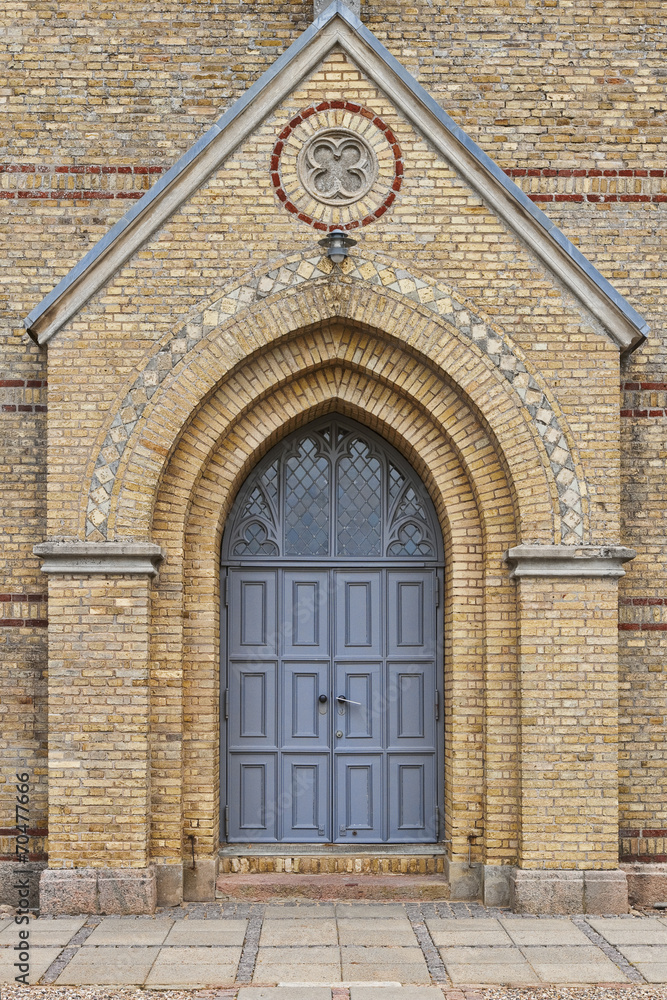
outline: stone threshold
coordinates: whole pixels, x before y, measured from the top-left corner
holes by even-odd
[[[251,874],[338,875],[443,875],[446,870],[447,851],[445,844],[362,845],[308,844],[229,845],[219,850],[220,874]]]

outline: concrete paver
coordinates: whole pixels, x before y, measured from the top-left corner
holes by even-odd
[[[603,982],[626,982],[627,978],[612,961],[605,956],[596,946],[590,944],[586,946],[524,946],[522,950],[527,960],[543,982],[557,984],[567,983],[580,984]]]
[[[243,944],[247,927],[248,920],[219,920],[191,919],[177,921],[169,931],[163,942],[164,946],[239,946]]]
[[[392,987],[351,986],[351,1000],[442,1000],[442,992],[438,987],[411,985],[412,986]]]
[[[119,985],[142,985],[158,955],[159,949],[155,947],[82,947],[73,957],[56,981],[56,985]]]
[[[349,962],[344,959],[342,964],[343,982],[363,981],[376,982],[394,982],[413,984],[430,983],[430,976],[425,964],[392,964],[388,962],[380,964],[363,963],[357,964]]]
[[[265,920],[261,931],[260,946],[307,946],[311,945],[338,946],[338,937],[336,923],[333,919],[319,919],[315,921],[303,920],[284,920]]]
[[[504,945],[511,946],[512,941],[500,923],[495,919],[473,920],[463,920],[427,918],[426,923],[433,940],[436,946],[449,946]]]
[[[410,947],[397,947],[344,945],[341,949],[343,961],[365,964],[370,963],[380,963],[387,961],[395,965],[425,963],[421,950],[418,946]]]
[[[397,946],[418,947],[418,942],[409,921],[389,920],[372,920],[344,919],[338,923],[338,934],[341,945],[378,946]]]
[[[394,919],[407,920],[405,908],[401,904],[339,903],[335,903],[335,912],[338,919],[374,920],[383,919]]]
[[[535,985],[540,984],[539,978],[527,962],[523,961],[507,963],[476,965],[453,963],[446,966],[448,974],[454,984],[514,985]]]
[[[667,925],[657,918],[638,918],[588,917],[586,922],[612,945],[646,944],[667,945]]]
[[[535,945],[590,946],[591,942],[582,931],[567,918],[524,918],[520,919],[502,918],[500,922],[507,933],[516,945]]]
[[[317,964],[299,965],[295,964],[283,965],[267,965],[256,968],[253,978],[253,982],[262,983],[302,983],[329,984],[342,982],[339,962],[335,964]]]
[[[620,944],[616,946],[618,951],[633,964],[646,962],[661,963],[667,963],[667,945],[660,945],[632,944],[628,945]]]
[[[242,987],[238,994],[238,1000],[331,1000],[331,989],[327,987],[314,987]],[[385,1000],[391,1000],[388,996]]]
[[[467,947],[463,946],[449,947],[442,947],[438,949],[445,965],[452,964],[476,965],[491,964],[511,964],[515,962],[519,963],[524,960],[521,952],[509,942],[507,947],[500,946],[494,947]]]
[[[28,925],[18,925],[13,921],[0,932],[0,946],[15,945],[19,940],[19,930],[29,930],[30,947],[57,946],[65,946],[82,926],[86,920],[85,916],[80,917],[51,919],[32,919]]]
[[[264,914],[264,920],[281,919],[333,919],[335,915],[334,903],[327,903],[325,904],[306,904],[294,906],[290,905],[267,905]]]
[[[162,944],[175,921],[168,919],[155,919],[136,917],[104,917],[84,943],[84,947],[105,945],[112,946],[148,946]]]
[[[667,983],[667,963],[639,963],[636,967],[643,977],[651,984],[662,984]]]
[[[35,984],[41,978],[58,955],[61,949],[55,947],[42,947],[30,950],[29,971],[28,976],[30,984]],[[17,975],[21,974],[19,969],[15,967],[14,963],[19,961],[18,953],[9,947],[0,950],[0,984],[13,984]]]
[[[241,948],[209,947],[175,947],[161,949],[157,958],[151,969],[145,982],[146,986],[169,986],[174,987],[200,985],[204,986],[221,985],[233,985],[241,953]]]

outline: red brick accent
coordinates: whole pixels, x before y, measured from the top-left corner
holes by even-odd
[[[298,219],[318,230],[323,231],[339,229],[350,230],[370,224],[380,218],[392,204],[402,184],[403,170],[402,152],[395,135],[382,119],[366,108],[343,100],[329,100],[301,110],[280,133],[271,155],[270,166],[272,181],[277,197],[288,211],[297,215]],[[342,225],[325,225],[305,213],[301,213],[289,202],[276,167],[283,149],[284,143],[291,133],[302,121],[317,112],[343,108],[366,119],[370,119],[385,136],[393,152],[395,165],[395,177],[391,191],[380,206],[363,219],[351,221]]]
[[[667,415],[667,410],[663,408],[644,408],[642,409],[621,409],[620,416],[625,418],[632,417],[638,418],[655,417],[662,417]]]
[[[667,631],[667,623],[625,623],[618,623],[618,629],[625,631]]]

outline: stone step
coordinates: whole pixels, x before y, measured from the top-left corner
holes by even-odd
[[[380,875],[351,872],[332,874],[301,874],[274,871],[248,874],[228,873],[219,876],[216,883],[216,899],[261,902],[290,899],[336,900],[347,899],[389,900],[446,900],[450,898],[450,886],[444,875],[384,874]]]
[[[309,875],[339,874],[354,875],[441,875],[445,873],[446,853],[443,845],[404,845],[398,851],[395,846],[376,845],[367,847],[340,845],[293,845],[283,844],[278,851],[273,847],[231,845],[220,850],[220,872],[224,874],[244,874],[277,873]]]

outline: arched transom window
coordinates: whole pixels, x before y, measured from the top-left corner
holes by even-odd
[[[421,480],[397,452],[382,439],[351,421],[336,417],[319,421],[285,439],[261,461],[242,487],[230,516],[223,544],[223,561],[250,558],[369,559],[414,559],[439,562],[442,557],[441,535],[433,505]]]

